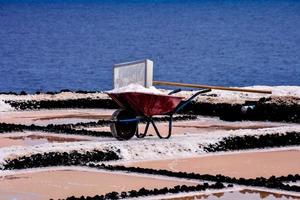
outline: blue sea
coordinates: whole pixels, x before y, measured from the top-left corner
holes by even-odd
[[[83,90],[106,90],[112,88],[112,64],[148,58],[154,61],[154,79],[158,80],[228,86],[269,85],[300,85],[300,1],[283,0],[263,1],[250,0],[246,1],[231,0],[225,1],[204,0],[200,1],[157,0],[147,1],[78,1],[45,1],[41,0],[31,1],[6,1],[0,0],[0,92],[14,91],[18,92],[23,90],[28,92],[43,91],[57,91],[62,89]]]

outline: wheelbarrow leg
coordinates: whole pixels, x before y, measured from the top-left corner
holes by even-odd
[[[138,138],[144,138],[146,135],[147,134],[150,123],[148,120],[143,134],[139,134],[138,130],[137,129],[136,136]]]
[[[172,129],[172,116],[170,116],[169,124],[169,128],[168,135],[164,137],[162,136],[158,130],[158,129],[155,124],[153,120],[154,119],[150,119],[150,121],[154,128],[156,133],[160,139],[166,139],[170,138],[172,131],[171,133]]]
[[[174,116],[170,115],[169,124],[169,129],[168,138],[171,136],[172,132],[172,127],[173,117]]]

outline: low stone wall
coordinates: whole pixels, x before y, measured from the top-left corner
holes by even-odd
[[[4,123],[0,123],[0,133],[14,132],[31,131],[40,131],[52,133],[56,133],[78,135],[96,136],[101,137],[113,137],[111,133],[112,132],[102,131],[93,131],[82,129],[81,130],[73,129],[72,125],[66,124],[68,125],[56,125],[50,124],[46,126],[30,125],[12,124]]]
[[[300,123],[300,104],[296,103],[298,101],[291,101],[290,99],[279,101],[275,98],[262,98],[258,101],[253,101],[242,104],[218,103],[196,102],[195,101],[185,107],[181,112],[183,114],[201,115],[212,116],[217,116],[224,120],[230,121],[251,120],[259,121],[263,120],[274,121],[282,121]],[[23,110],[41,109],[74,108],[96,108],[117,109],[118,105],[110,99],[101,99],[84,98],[80,99],[58,100],[25,101],[4,101],[9,104],[16,109]]]
[[[224,138],[220,141],[218,143],[207,145],[209,146],[203,148],[207,152],[229,151],[236,150],[241,150],[259,148],[278,147],[289,146],[300,145],[300,133],[298,132],[287,132],[289,133],[277,134],[271,134],[252,136],[253,135],[236,136],[228,137]]]
[[[212,184],[205,183],[203,184],[199,184],[195,186],[178,185],[172,188],[166,188],[168,187],[157,189],[159,188],[152,189],[148,189],[142,188],[138,190],[133,190],[125,192],[121,192],[119,193],[114,191],[103,195],[98,195],[91,197],[92,196],[83,197],[85,196],[77,197],[74,196],[66,198],[66,200],[114,200],[121,199],[134,198],[159,195],[171,194],[175,194],[185,192],[185,193],[189,192],[204,191],[208,189],[222,189],[226,187],[226,186],[219,182],[216,183]]]
[[[61,166],[80,165],[84,165],[89,162],[94,162],[109,161],[116,160],[120,159],[119,155],[116,152],[108,150],[104,151],[94,150],[92,151],[80,152],[76,151],[66,152],[49,152],[41,154],[42,153],[35,154],[28,156],[23,156],[18,158],[5,160],[5,164],[3,166],[3,170],[22,169],[53,166]]]

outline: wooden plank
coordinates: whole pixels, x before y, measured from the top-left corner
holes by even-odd
[[[235,91],[242,92],[257,93],[268,94],[272,94],[272,91],[266,90],[247,89],[235,88],[219,86],[215,86],[203,85],[197,84],[181,83],[175,82],[157,81],[153,81],[153,84],[156,85],[174,86],[185,87],[196,88],[200,89],[201,88],[211,89],[220,90]]]

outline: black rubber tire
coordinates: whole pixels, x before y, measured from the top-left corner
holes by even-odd
[[[138,124],[137,120],[136,122],[122,123],[116,122],[111,124],[110,127],[112,134],[116,139],[121,140],[128,140],[132,138],[135,134],[137,130]],[[136,118],[136,116],[132,113],[129,111],[121,109],[120,109],[116,111],[115,111],[112,116],[112,120],[114,120],[131,119]]]

